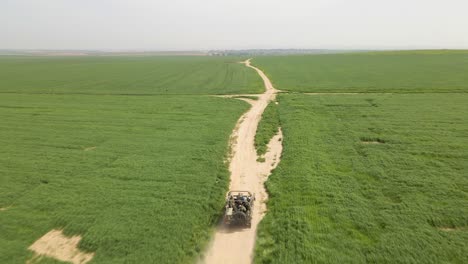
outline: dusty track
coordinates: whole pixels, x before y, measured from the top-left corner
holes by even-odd
[[[230,229],[225,227],[221,224],[217,230],[205,256],[203,263],[210,264],[223,264],[234,263],[238,264],[251,263],[252,261],[257,229],[258,224],[263,217],[266,211],[266,207],[267,193],[264,186],[266,180],[272,169],[276,167],[280,159],[282,148],[282,133],[280,128],[277,135],[272,138],[268,146],[268,151],[265,156],[265,162],[261,163],[257,161],[257,156],[254,144],[254,140],[258,124],[265,109],[269,102],[275,99],[277,90],[273,86],[265,74],[259,69],[251,65],[250,59],[243,62],[246,66],[255,70],[262,77],[266,89],[264,93],[258,96],[258,100],[245,100],[253,106],[239,120],[231,137],[232,141],[232,157],[230,161],[230,169],[231,175],[230,190],[247,190],[255,193],[257,199],[254,206],[252,225],[251,229]]]

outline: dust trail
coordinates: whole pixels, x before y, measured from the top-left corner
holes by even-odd
[[[261,163],[257,161],[257,156],[254,144],[254,140],[258,124],[265,109],[269,102],[275,99],[277,91],[264,73],[259,69],[251,65],[250,59],[243,62],[246,66],[255,70],[262,77],[266,89],[263,94],[258,95],[258,100],[250,100],[248,101],[252,106],[239,120],[231,136],[232,142],[232,150],[230,164],[229,168],[231,173],[230,190],[247,190],[255,193],[257,199],[254,204],[252,226],[250,229],[228,229],[221,225],[218,228],[206,254],[203,262],[207,264],[226,264],[233,263],[240,264],[252,262],[256,236],[257,227],[266,212],[266,206],[267,194],[264,184],[272,169],[276,167],[279,162],[282,149],[282,132],[279,127],[278,134],[272,138],[268,145],[268,151],[265,155],[265,162]]]

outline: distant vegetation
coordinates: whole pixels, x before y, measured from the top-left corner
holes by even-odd
[[[358,53],[297,56],[274,56],[256,57],[252,62],[264,70],[272,80],[277,89],[295,92],[393,92],[404,93],[427,92],[468,92],[468,51],[441,51],[402,51]]]
[[[255,72],[238,63],[242,59],[238,57],[176,56],[132,56],[134,57],[120,56],[98,57],[94,56],[72,57],[49,57],[5,56],[0,58],[0,92],[20,93],[95,94],[225,94],[248,93],[259,93],[263,91],[263,83]]]
[[[319,49],[247,49],[245,50],[217,50],[209,51],[208,54],[212,56],[253,56],[276,55],[295,55],[316,54],[326,54],[337,53],[352,52],[349,50],[341,50]],[[359,52],[355,50],[354,52]]]

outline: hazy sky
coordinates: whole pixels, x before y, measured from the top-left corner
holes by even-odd
[[[102,49],[191,50],[263,48],[463,48],[468,48],[468,0],[201,0],[0,0],[0,49]]]

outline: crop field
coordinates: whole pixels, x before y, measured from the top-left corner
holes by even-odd
[[[90,263],[196,263],[203,256],[223,208],[224,195],[229,183],[229,175],[225,161],[229,154],[230,135],[239,117],[250,107],[245,101],[211,96],[234,93],[239,98],[259,100],[255,95],[264,91],[263,81],[255,71],[237,62],[246,58],[232,57],[178,57],[122,56],[54,57],[0,56],[0,177],[0,263],[37,263],[63,263],[53,258],[38,258],[28,248],[51,230],[62,230],[67,237],[80,236],[78,251],[94,255]],[[266,214],[258,228],[254,263],[468,263],[468,162],[468,51],[410,51],[293,56],[259,56],[251,61],[269,76],[276,88],[283,91],[264,111],[255,136],[258,161],[263,162],[268,143],[281,126],[283,150],[280,163],[266,183],[269,195]]]
[[[256,253],[258,263],[468,263],[468,255],[466,248],[468,241],[468,177],[468,94],[423,94],[413,95],[280,95],[279,116],[285,137],[282,161],[267,183],[270,194],[269,210],[261,225]]]
[[[196,259],[208,241],[221,210],[228,184],[229,176],[224,160],[228,152],[228,140],[237,120],[248,107],[247,103],[237,100],[208,96],[203,94],[239,91],[254,92],[261,89],[261,81],[248,79],[255,77],[234,63],[229,64],[222,59],[178,58],[139,58],[0,58],[2,70],[12,64],[22,64],[2,75],[0,100],[0,177],[0,263],[24,263],[34,256],[28,247],[52,229],[62,229],[66,236],[80,235],[79,251],[95,253],[92,263],[187,263]],[[191,68],[195,71],[203,71],[203,75],[180,78],[177,70]],[[133,78],[139,83],[131,93],[146,93],[138,96],[122,95],[128,91],[125,87],[133,82]],[[200,95],[158,95],[165,86],[168,94],[186,93]],[[154,71],[164,72],[174,77],[162,80]],[[59,263],[54,259],[43,257],[40,263]],[[140,70],[153,64],[156,70],[150,70],[143,74]],[[109,81],[96,85],[100,76],[106,76]],[[122,76],[107,68],[114,61],[115,68]],[[238,76],[230,80],[224,79],[230,73]],[[148,76],[147,81],[139,82],[139,76]],[[126,67],[134,72],[125,76]],[[133,61],[133,65],[126,65],[124,61]],[[41,66],[47,60],[50,66]],[[88,69],[89,60],[94,66]]]
[[[280,123],[284,136],[282,161],[266,183],[269,193],[268,212],[259,227],[255,256],[255,263],[467,263],[468,225],[468,96],[468,84],[460,81],[468,75],[449,71],[466,67],[468,62],[465,52],[436,54],[430,51],[425,58],[420,54],[403,53],[385,53],[276,57],[261,57],[254,59],[278,87],[286,92],[278,96],[277,111],[266,111],[261,122]],[[366,69],[364,65],[373,60],[373,65],[384,65],[391,57],[395,65],[405,65],[407,73],[397,68],[390,72],[399,76],[390,78],[387,71],[376,72],[383,69]],[[353,89],[348,85],[367,70],[371,72],[369,82],[376,86],[370,90],[368,84],[357,82]],[[348,75],[342,76],[339,70],[334,71],[330,65],[340,65],[342,71],[348,67]],[[427,80],[419,75],[422,67],[427,70],[432,67],[434,74],[426,74]],[[302,94],[297,91],[324,92],[329,94]],[[269,132],[259,129],[258,141]],[[350,90],[360,94],[334,94],[329,92],[350,92]],[[436,79],[445,80],[446,86],[438,86]],[[392,87],[399,82],[406,90]],[[259,128],[271,126],[260,123]],[[383,93],[365,93],[369,91],[378,91]],[[432,62],[443,63],[436,67]],[[280,67],[288,73],[279,72]],[[319,67],[320,61],[326,65]],[[357,66],[351,68],[353,61]]]
[[[263,156],[267,151],[267,146],[271,138],[277,133],[280,126],[278,115],[278,107],[275,103],[270,103],[266,108],[262,116],[262,121],[260,122],[256,132],[255,139],[255,147],[257,151],[257,156]]]
[[[468,81],[468,51],[402,51],[398,52],[385,52],[338,54],[295,56],[282,56],[258,57],[254,58],[253,63],[263,69],[270,78],[277,89],[295,92],[399,92],[404,93],[427,92],[464,92],[468,91],[467,85]]]
[[[214,94],[258,93],[262,91],[262,82],[255,73],[237,62],[242,59],[235,57],[178,56],[140,57],[95,56],[85,57],[33,57],[14,56],[0,58],[0,93],[8,92],[19,93],[92,94]]]

